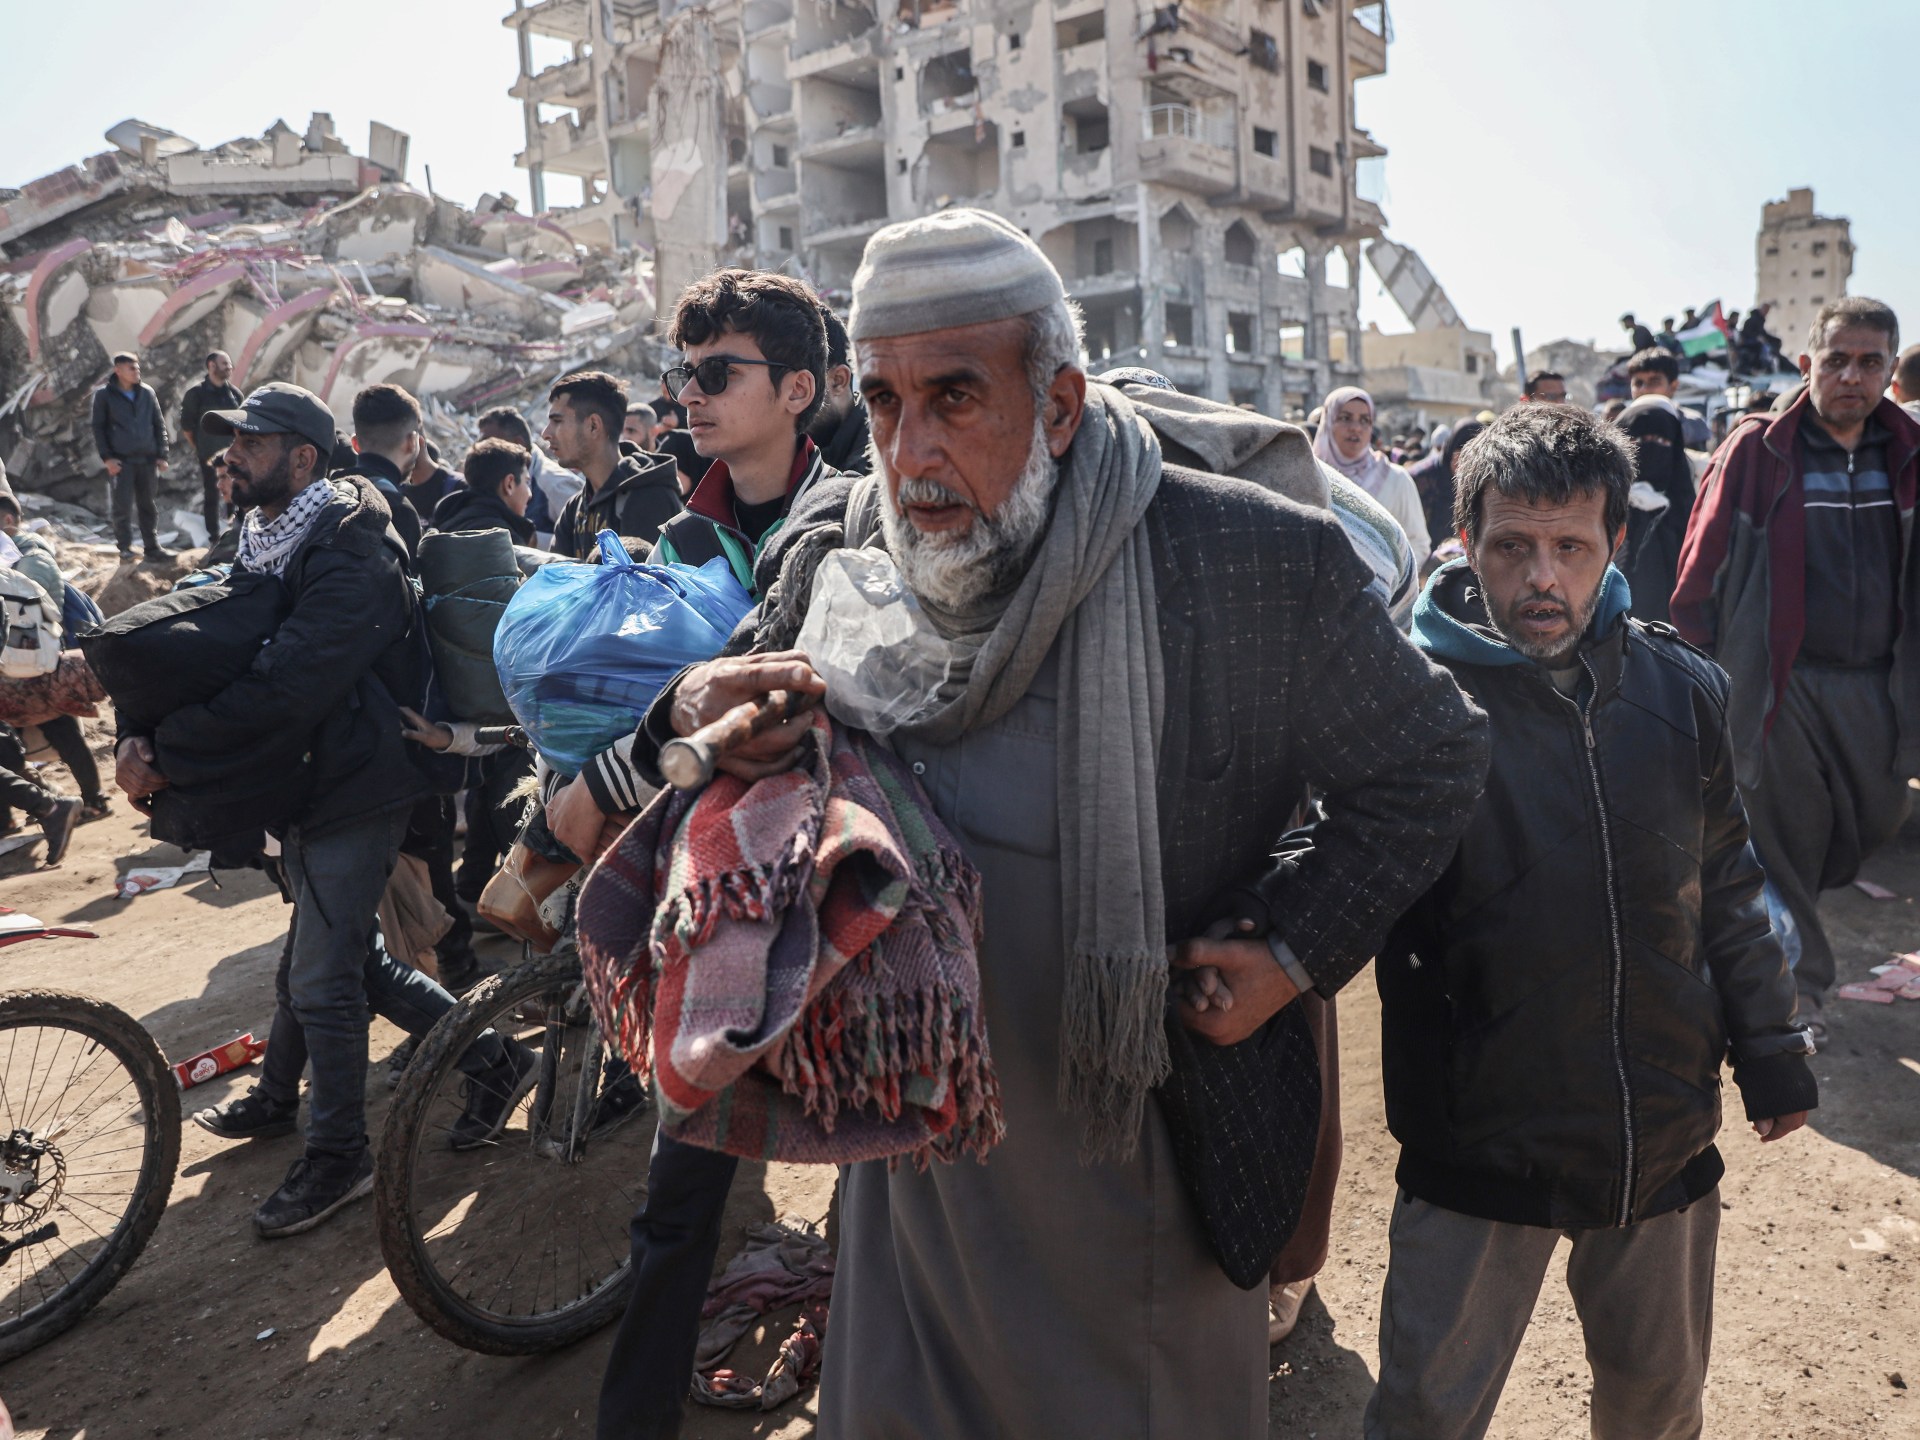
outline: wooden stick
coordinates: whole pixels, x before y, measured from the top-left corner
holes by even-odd
[[[806,700],[796,692],[776,691],[758,700],[738,705],[690,736],[669,740],[661,749],[659,762],[662,775],[673,788],[683,791],[697,789],[711,781],[720,760],[755,736],[801,712]]]

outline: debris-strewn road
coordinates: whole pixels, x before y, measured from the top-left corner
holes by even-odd
[[[589,1436],[606,1336],[543,1359],[502,1361],[461,1352],[427,1332],[399,1300],[381,1265],[366,1204],[310,1236],[269,1244],[255,1239],[248,1216],[297,1152],[295,1140],[227,1145],[188,1125],[170,1211],[141,1262],[96,1312],[68,1335],[0,1373],[0,1388],[26,1435],[95,1440],[218,1432],[243,1437]],[[1840,1004],[1834,1007],[1834,1045],[1818,1063],[1825,1105],[1805,1133],[1763,1150],[1743,1126],[1729,1127],[1715,1354],[1706,1432],[1728,1437],[1920,1436],[1920,1404],[1888,1376],[1920,1383],[1920,1002],[1877,1007]],[[110,898],[117,870],[178,855],[149,845],[123,805],[118,816],[83,828],[59,871],[32,872],[18,854],[1,862],[0,901],[48,919],[97,925],[102,939],[17,946],[0,953],[5,986],[54,985],[100,994],[142,1018],[171,1056],[186,1055],[249,1028],[264,1034],[285,908],[258,876],[229,876],[121,903]],[[1331,1262],[1298,1334],[1276,1357],[1274,1436],[1355,1436],[1370,1380],[1394,1153],[1381,1121],[1375,1003],[1365,978],[1342,1000],[1348,1158]],[[1493,1429],[1497,1437],[1584,1435],[1585,1366],[1559,1267],[1553,1272]],[[1875,902],[1854,891],[1828,900],[1847,979],[1894,950],[1920,948],[1920,902]],[[729,1220],[729,1249],[747,1221],[786,1212],[824,1216],[830,1173],[744,1167]],[[804,1409],[768,1416],[699,1411],[688,1430],[693,1437],[800,1436],[813,1432]],[[1905,897],[1920,897],[1920,842],[1909,841],[1869,866],[1869,875]],[[369,1089],[376,1126],[387,1096],[382,1063],[398,1033],[377,1022]],[[248,1082],[245,1072],[188,1093],[191,1109]]]

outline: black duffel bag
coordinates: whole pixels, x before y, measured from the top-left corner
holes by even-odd
[[[179,709],[209,702],[248,671],[261,647],[270,641],[293,607],[286,586],[273,575],[238,571],[140,602],[79,636],[78,643],[128,731],[151,734]],[[160,746],[156,761],[171,784],[152,798],[152,837],[192,849],[209,848],[230,837],[285,824],[303,809],[311,796],[312,780],[307,735],[299,734],[240,753],[203,754]]]

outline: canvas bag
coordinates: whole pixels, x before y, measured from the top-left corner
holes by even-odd
[[[4,616],[4,633],[0,635],[0,675],[15,679],[28,679],[51,673],[58,666],[62,633],[61,614],[35,580],[10,569],[0,569],[0,616]]]

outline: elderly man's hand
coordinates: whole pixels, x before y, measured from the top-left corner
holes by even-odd
[[[1754,1122],[1753,1128],[1764,1144],[1779,1140],[1803,1127],[1807,1121],[1808,1111],[1803,1111]]]
[[[1266,1021],[1295,999],[1299,992],[1274,958],[1265,940],[1199,939],[1185,942],[1174,950],[1171,963],[1176,970],[1189,973],[1174,976],[1180,1018],[1183,1026],[1218,1045],[1235,1044],[1252,1036]]]
[[[606,817],[597,804],[589,787],[584,780],[576,778],[557,789],[547,803],[545,810],[547,825],[557,840],[585,862],[590,863],[597,857]]]
[[[802,696],[808,703],[800,713],[750,739],[720,759],[719,768],[749,782],[786,771],[796,762],[798,744],[811,725],[811,710],[826,687],[804,653],[796,650],[759,655],[717,658],[691,669],[677,687],[672,710],[673,729],[681,736],[688,736],[742,704],[757,701],[780,689]]]
[[[132,736],[122,741],[116,754],[116,779],[120,788],[139,809],[148,809],[142,802],[170,784],[156,766],[156,755],[151,741],[144,737]]]

